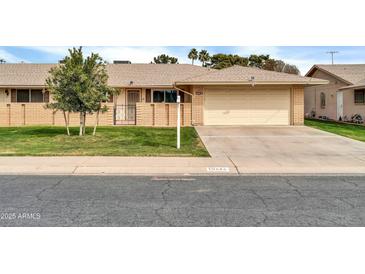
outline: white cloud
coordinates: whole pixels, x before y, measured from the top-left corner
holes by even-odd
[[[59,56],[63,56],[67,54],[68,53],[68,49],[73,47],[61,46],[36,46],[32,47],[26,47],[33,50],[40,51],[44,53],[46,53]]]
[[[8,63],[13,63],[28,62],[27,60],[19,58],[16,56],[10,53],[4,49],[0,49],[0,58],[5,60]]]

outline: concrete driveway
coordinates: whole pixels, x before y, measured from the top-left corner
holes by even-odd
[[[196,128],[202,140],[213,158],[228,158],[235,166],[239,173],[365,173],[365,143],[315,129],[303,126],[292,127],[286,126],[245,126],[234,126],[230,127],[216,126],[204,126]]]

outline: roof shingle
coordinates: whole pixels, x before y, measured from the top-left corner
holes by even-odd
[[[208,72],[209,69],[200,66],[196,66],[185,64],[108,64],[107,69],[109,77],[108,83],[112,86],[129,86],[132,80],[134,86],[172,86],[175,82],[186,78],[203,74]],[[0,64],[0,86],[45,86],[45,81],[51,68],[58,64],[22,64]]]
[[[245,84],[254,82],[258,84],[263,83],[283,83],[318,84],[324,84],[328,82],[324,80],[297,75],[280,72],[270,71],[257,68],[249,67],[245,67],[236,65],[231,67],[219,70],[213,70],[206,74],[185,79],[185,80],[180,83],[197,83],[195,84],[204,83],[225,83],[229,82],[234,83],[240,83]]]

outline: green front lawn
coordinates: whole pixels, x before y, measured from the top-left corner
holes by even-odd
[[[325,131],[340,135],[346,137],[365,142],[365,127],[361,125],[356,125],[340,123],[335,122],[331,121],[323,121],[307,119],[305,121],[305,125]]]
[[[23,127],[7,127],[0,128],[0,156],[91,156],[101,155],[106,156],[209,156],[195,129],[191,127],[181,128],[181,150],[176,150],[176,128],[159,128],[137,127],[98,127],[96,136],[91,136],[92,128],[86,128],[86,136],[81,137],[77,136],[79,128],[71,128],[71,132],[72,136],[66,136],[64,127],[36,126],[25,126]]]

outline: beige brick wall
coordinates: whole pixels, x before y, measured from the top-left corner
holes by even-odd
[[[10,103],[8,104],[0,103],[0,126],[11,126],[34,125],[51,125],[64,126],[64,119],[62,111],[54,111],[50,109],[45,109],[43,103]],[[101,113],[99,117],[99,125],[113,125],[113,103],[108,103],[109,110],[105,113]],[[75,126],[79,125],[79,113],[71,113],[69,117],[70,117],[70,125]],[[96,115],[87,115],[86,122],[87,125],[90,126],[94,125],[95,121]]]
[[[6,126],[10,125],[9,114],[10,107],[9,109],[8,104],[0,103],[0,126]]]
[[[204,90],[202,86],[193,86],[191,92],[192,90],[192,120],[192,124],[195,125],[203,125],[204,121],[203,118],[204,108],[203,110],[204,100]]]
[[[10,103],[11,99],[10,92],[8,89],[0,89],[0,104],[3,103]],[[8,90],[8,94],[7,96],[6,90]]]
[[[177,104],[152,103],[137,103],[136,106],[137,115],[136,120],[136,125],[143,126],[176,126],[177,116]],[[191,126],[191,103],[182,103],[180,111],[181,111],[181,126]]]
[[[304,87],[296,87],[296,86],[292,88],[291,95],[292,98],[291,103],[291,124],[294,125],[303,125],[304,123]]]

